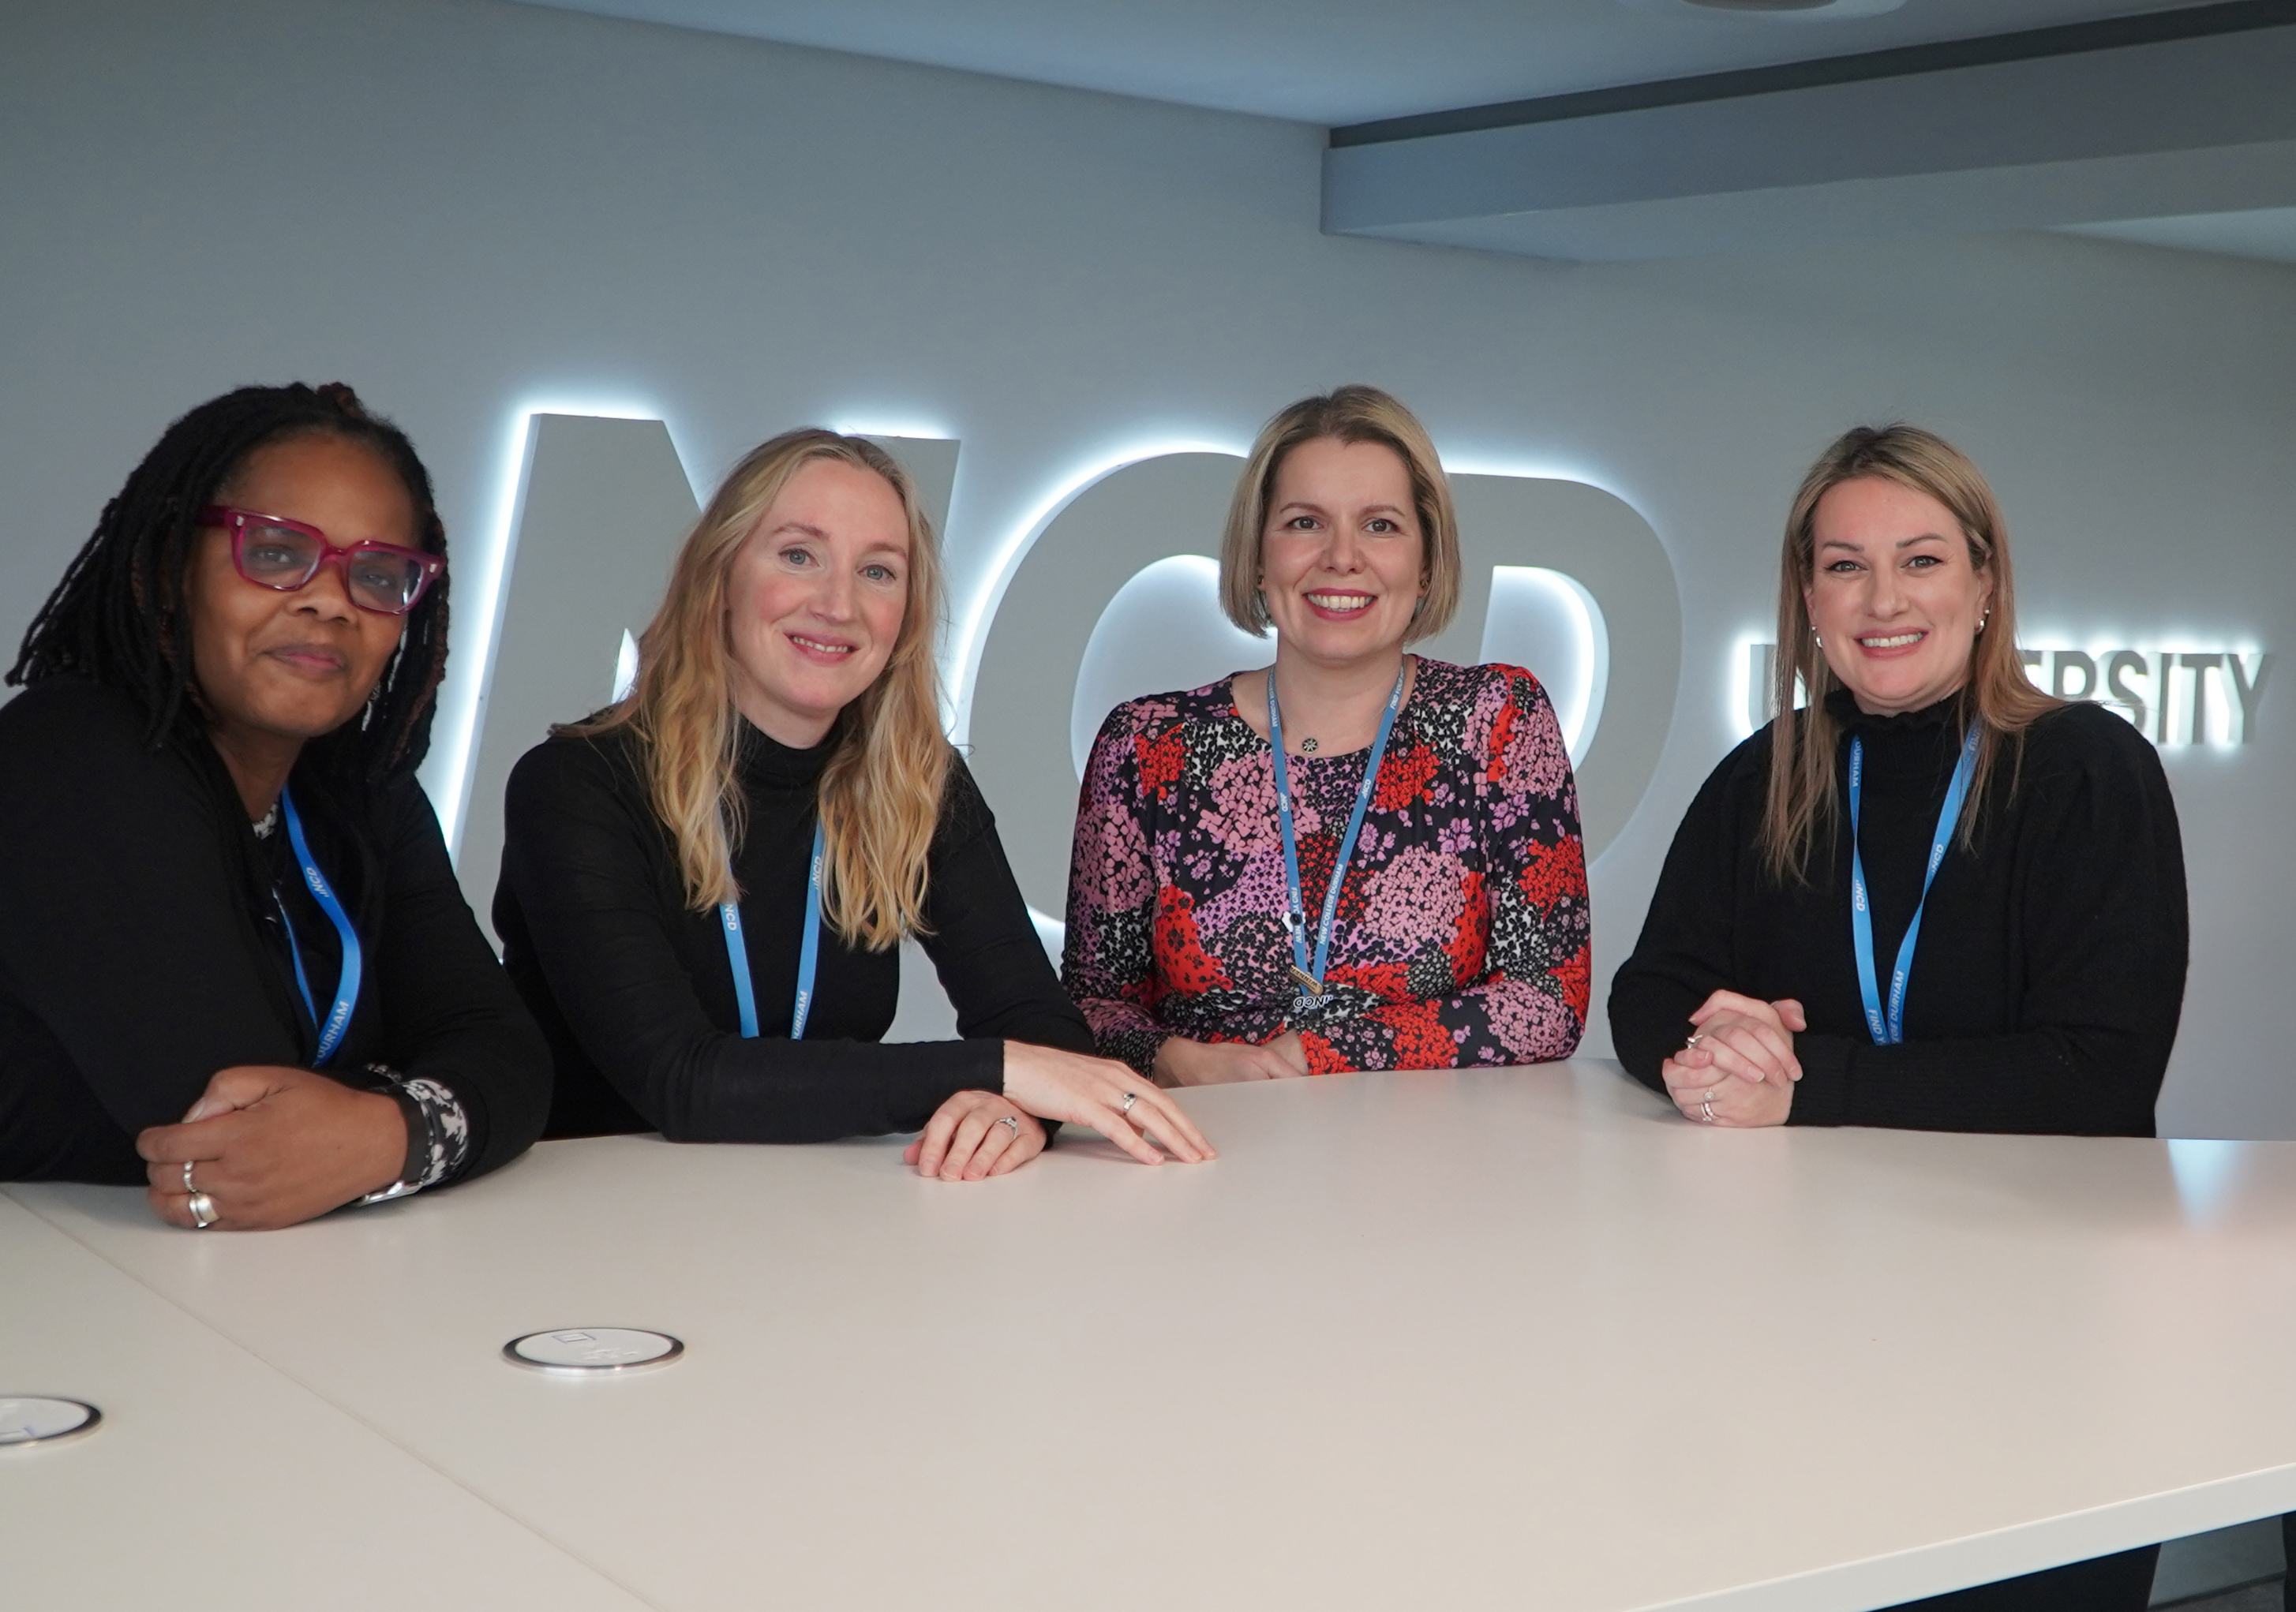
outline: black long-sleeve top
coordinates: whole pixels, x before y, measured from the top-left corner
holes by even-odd
[[[1617,1054],[1632,1075],[1662,1091],[1660,1065],[1689,1035],[1688,1017],[1716,988],[1802,1002],[1810,1027],[1794,1042],[1804,1076],[1794,1092],[1789,1123],[2036,1133],[2153,1135],[2153,1109],[2178,1023],[2187,958],[2187,912],[2181,843],[2173,800],[2156,752],[2131,726],[2094,704],[2075,704],[2043,716],[2026,731],[2021,758],[2005,749],[1982,806],[1973,852],[1956,837],[1931,888],[1906,996],[1903,1043],[1876,1046],[1866,1029],[1852,944],[1847,805],[1831,831],[1822,824],[1808,885],[1776,884],[1763,869],[1758,840],[1772,744],[1767,727],[1728,756],[1701,789],[1675,837],[1636,951],[1616,975],[1609,1003]],[[1866,757],[1859,841],[1874,915],[1874,953],[1882,991],[1911,914],[1961,740],[1955,700],[1893,718],[1867,716],[1839,689],[1829,708],[1844,724],[1838,777],[1846,781],[1849,738],[1862,736]]]
[[[1004,1039],[1092,1053],[1092,1034],[1053,972],[1005,859],[988,809],[963,762],[953,758],[930,859],[923,945],[955,1008],[961,1041],[879,1044],[897,1011],[898,950],[874,953],[844,943],[824,918],[805,1039],[790,1041],[818,780],[837,741],[796,751],[744,724],[737,763],[748,820],[734,859],[759,1034],[744,1040],[720,917],[687,906],[673,837],[652,806],[639,743],[627,732],[552,739],[522,757],[507,786],[504,863],[493,912],[509,971],[540,1020],[556,1055],[557,1088],[549,1135],[658,1130],[673,1141],[804,1141],[918,1130],[947,1097],[966,1089],[1002,1092]]]
[[[42,681],[0,708],[0,1180],[144,1181],[134,1139],[146,1126],[178,1122],[220,1068],[241,1065],[313,1067],[318,1031],[299,993],[278,903],[284,901],[321,1014],[331,1002],[341,961],[335,929],[307,891],[284,833],[257,839],[220,758],[202,736],[178,736],[157,749],[144,741],[144,714],[127,696],[75,678]],[[299,765],[291,781],[315,859],[342,897],[363,944],[365,980],[345,1035],[323,1071],[363,1086],[369,1062],[439,1083],[461,1104],[472,1129],[462,1177],[490,1170],[524,1150],[538,1134],[549,1099],[548,1050],[496,962],[459,890],[429,800],[411,777],[376,790],[337,789]]]

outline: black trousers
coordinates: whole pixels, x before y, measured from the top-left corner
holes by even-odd
[[[2144,1612],[2149,1600],[2159,1547],[2154,1545],[1905,1604],[1890,1612]]]

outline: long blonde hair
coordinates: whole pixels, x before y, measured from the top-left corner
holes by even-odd
[[[907,934],[922,933],[930,852],[952,753],[940,723],[933,646],[943,610],[936,539],[908,475],[889,454],[867,439],[808,427],[780,435],[754,449],[728,474],[678,553],[663,602],[639,641],[639,671],[633,692],[594,719],[557,731],[586,737],[627,728],[643,749],[654,811],[675,837],[688,906],[701,912],[741,897],[729,857],[745,831],[746,802],[735,768],[741,724],[731,691],[728,580],[735,558],[792,475],[808,462],[830,459],[878,474],[897,492],[906,515],[910,539],[907,594],[900,629],[883,671],[838,717],[839,741],[819,779],[817,802],[826,845],[823,910],[840,937],[882,953]]]
[[[2005,756],[2011,761],[2013,790],[2023,732],[2035,719],[2064,703],[2032,686],[2016,648],[2013,575],[2005,524],[1991,487],[1972,461],[1939,437],[1913,425],[1851,429],[1829,446],[1805,476],[1788,515],[1781,561],[1773,734],[1767,798],[1759,839],[1767,871],[1779,882],[1805,880],[1817,825],[1834,822],[1841,807],[1836,764],[1841,726],[1825,707],[1826,697],[1841,684],[1826,660],[1808,612],[1806,592],[1815,577],[1815,519],[1819,501],[1835,486],[1859,479],[1882,479],[1934,499],[1952,514],[1961,529],[1972,568],[1993,584],[1988,613],[1973,641],[1967,672],[1958,695],[1960,722],[1979,724],[1980,737],[1970,810],[1963,814],[1958,833],[1964,847],[1972,843],[1989,780]],[[1807,694],[1806,708],[1795,710],[1798,692]]]
[[[1396,453],[1406,466],[1423,540],[1422,582],[1425,591],[1405,637],[1406,643],[1432,635],[1447,627],[1458,605],[1462,569],[1457,522],[1447,478],[1425,428],[1399,401],[1382,390],[1358,383],[1300,400],[1279,412],[1260,430],[1237,485],[1226,527],[1220,564],[1221,600],[1226,615],[1242,630],[1263,637],[1272,624],[1259,589],[1262,538],[1277,471],[1290,451],[1309,441],[1329,438],[1350,446],[1369,443],[1385,446]]]

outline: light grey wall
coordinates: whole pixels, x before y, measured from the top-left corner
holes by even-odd
[[[1319,135],[1308,128],[469,0],[81,0],[0,13],[0,484],[7,489],[0,631],[12,639],[135,457],[181,408],[239,380],[344,377],[409,427],[432,462],[466,577],[480,537],[500,528],[521,407],[660,413],[693,478],[707,483],[758,438],[800,420],[963,440],[948,525],[957,604],[976,599],[1056,487],[1149,440],[1241,445],[1272,408],[1309,389],[1363,378],[1412,402],[1458,468],[1565,476],[1615,492],[1645,517],[1672,553],[1681,602],[1680,703],[1649,796],[1595,869],[1598,989],[1630,944],[1677,814],[1728,742],[1729,659],[1767,621],[1780,513],[1808,458],[1848,421],[1910,415],[1957,438],[1993,473],[2013,519],[2028,617],[2085,641],[2296,644],[2290,436],[2296,421],[2296,272],[2102,241],[2025,235],[1670,264],[1577,267],[1317,233]],[[2279,1051],[2277,994],[2296,934],[2296,852],[2285,826],[2296,769],[2296,686],[2269,690],[2253,745],[2169,753],[2191,847],[2196,968],[2163,1124],[2184,1133],[2296,1135],[2296,1086]]]

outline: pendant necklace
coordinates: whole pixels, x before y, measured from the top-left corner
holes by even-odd
[[[1287,973],[1297,987],[1292,1011],[1294,1020],[1311,1016],[1326,1006],[1326,971],[1341,894],[1365,820],[1398,708],[1402,702],[1408,669],[1407,660],[1398,670],[1355,794],[1353,808],[1330,872],[1311,956],[1298,850],[1291,784],[1274,671],[1268,673],[1267,692],[1268,725],[1275,797],[1285,874],[1287,904],[1283,917],[1293,956]],[[1302,741],[1303,750],[1313,741]]]

